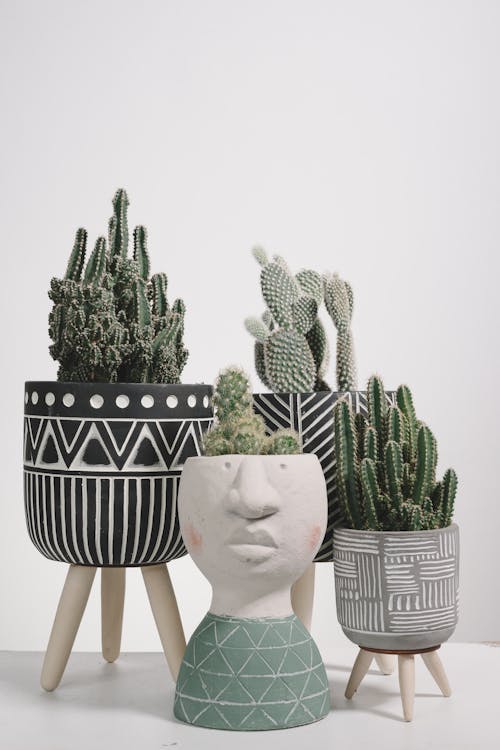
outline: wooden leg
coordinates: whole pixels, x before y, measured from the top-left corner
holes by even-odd
[[[444,697],[449,697],[451,694],[451,689],[443,666],[439,656],[438,656],[437,651],[427,652],[422,654],[422,658],[425,664],[441,691]]]
[[[58,686],[65,668],[86,606],[97,568],[75,565],[70,565],[58,606],[42,668],[41,685],[46,691],[52,691]]]
[[[186,647],[186,642],[175,595],[166,564],[142,566],[142,572],[150,603],[162,645],[173,680],[176,681],[178,673]]]
[[[125,568],[104,567],[101,571],[101,614],[102,620],[101,631],[102,653],[105,660],[110,663],[114,662],[120,654],[125,590]]]
[[[315,576],[315,563],[311,563],[301,577],[292,585],[291,594],[292,607],[296,615],[302,622],[309,631],[311,628],[314,594]]]
[[[380,671],[385,675],[391,675],[394,671],[395,665],[395,661],[393,656],[389,654],[376,653],[374,656],[375,660]]]
[[[401,697],[403,709],[403,714],[405,721],[412,721],[413,717],[413,709],[415,689],[415,679],[414,654],[400,654],[398,657],[399,679]]]
[[[349,680],[346,688],[345,695],[346,699],[351,699],[361,683],[369,668],[373,658],[374,654],[370,652],[360,649],[360,650],[353,666]]]

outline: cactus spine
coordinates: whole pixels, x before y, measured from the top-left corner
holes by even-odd
[[[436,482],[437,443],[429,427],[417,420],[410,390],[407,386],[400,386],[397,391],[397,406],[388,406],[381,379],[373,375],[368,382],[368,418],[355,414],[346,399],[339,399],[334,408],[337,495],[343,509],[346,523],[352,528],[376,530],[423,530],[448,526],[451,522],[458,479],[453,469],[447,469],[441,481]]]
[[[125,190],[117,190],[113,200],[113,215],[109,221],[108,242],[100,236],[85,266],[87,232],[78,228],[64,279],[52,279],[49,294],[53,307],[49,317],[50,353],[59,362],[58,379],[69,381],[124,382],[178,382],[188,354],[183,344],[185,306],[182,300],[176,300],[170,309],[167,299],[167,279],[165,274],[156,274],[150,278],[150,262],[147,247],[146,227],[138,226],[134,229],[133,258],[128,257],[128,233],[127,211],[129,203]]]
[[[317,313],[324,299],[337,328],[337,380],[339,390],[349,390],[355,388],[355,370],[352,337],[350,329],[353,300],[351,287],[337,276],[321,275],[312,270],[304,269],[293,275],[282,257],[275,255],[270,261],[263,248],[255,248],[253,254],[261,268],[260,278],[262,295],[266,304],[266,311],[262,318],[250,317],[245,320],[246,329],[255,339],[255,365],[257,373],[265,386],[276,392],[295,392],[330,391],[325,376],[329,361],[329,350],[326,332]]]
[[[204,436],[204,453],[208,456],[235,454],[255,455],[260,454],[293,454],[302,453],[298,434],[289,430],[279,430],[270,436],[266,436],[264,419],[260,416],[254,413],[252,406],[253,399],[249,379],[244,371],[236,367],[229,367],[222,371],[215,382],[213,398],[213,404],[216,417],[216,425]]]

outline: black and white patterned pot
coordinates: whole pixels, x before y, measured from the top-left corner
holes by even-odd
[[[337,528],[334,532],[334,559],[337,617],[347,637],[361,647],[385,650],[418,650],[440,645],[453,634],[458,617],[459,533],[456,523],[444,528],[426,531],[383,531],[377,532]]]
[[[24,493],[26,518],[30,538],[42,554],[49,559],[82,565],[101,566],[128,566],[158,564],[187,554],[180,533],[177,511],[177,489],[183,465],[188,457],[199,455],[202,435],[212,422],[211,386],[201,385],[64,383],[65,382],[26,382],[25,387],[24,449]]]
[[[346,396],[355,411],[367,415],[367,402],[366,391],[353,391],[351,392],[321,392],[298,394],[278,394],[272,393],[254,394],[254,410],[264,418],[268,433],[283,428],[297,430],[302,441],[304,452],[317,454],[326,480],[329,510],[326,534],[314,562],[331,562],[333,555],[332,543],[333,539],[333,529],[343,521],[342,512],[336,498],[333,406],[338,399]],[[386,392],[386,398],[391,405],[395,402],[395,392]]]

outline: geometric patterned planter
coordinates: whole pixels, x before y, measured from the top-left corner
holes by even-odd
[[[187,457],[199,455],[202,435],[212,422],[211,387],[207,385],[77,383],[49,382],[26,382],[24,430],[24,489],[26,520],[30,538],[42,554],[49,559],[88,566],[143,566],[163,563],[186,554],[179,528],[177,512],[177,489],[183,465]]]
[[[362,648],[399,651],[425,649],[439,646],[451,636],[456,626],[458,614],[459,532],[457,524],[453,524],[444,528],[426,531],[386,531],[376,532],[351,529],[336,529],[334,533],[334,563],[337,612],[338,619],[346,636]]]
[[[331,709],[327,676],[319,652],[308,631],[295,615],[278,618],[245,619],[216,615],[209,612],[197,628],[188,645],[178,677],[173,714],[180,720],[197,726],[234,730],[259,730],[287,728],[309,723],[323,718]]]
[[[254,394],[254,410],[264,418],[268,435],[280,428],[294,429],[298,432],[303,444],[303,452],[317,455],[322,467],[326,483],[329,507],[327,528],[323,542],[315,558],[315,562],[331,562],[333,555],[333,529],[342,524],[344,518],[336,498],[333,407],[337,400],[347,396],[349,402],[356,413],[367,414],[367,406],[366,391],[353,391],[351,392],[326,392],[283,394],[270,393]],[[386,395],[389,405],[396,401],[394,392],[387,392]]]

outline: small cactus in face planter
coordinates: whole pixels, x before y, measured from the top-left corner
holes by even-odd
[[[231,454],[258,455],[297,454],[302,452],[298,434],[289,430],[279,430],[270,436],[266,436],[264,419],[254,413],[252,406],[252,394],[249,380],[244,371],[236,367],[229,367],[222,371],[215,382],[213,400],[213,404],[216,417],[216,425],[204,437],[204,455],[213,456]]]
[[[60,363],[57,379],[65,381],[178,383],[188,355],[183,343],[185,306],[182,300],[176,300],[170,308],[167,298],[167,277],[161,272],[150,277],[150,264],[145,226],[136,226],[133,237],[133,257],[128,256],[129,235],[127,218],[128,198],[125,190],[117,190],[113,200],[113,215],[109,222],[108,243],[104,237],[99,238],[85,266],[87,235],[85,229],[78,229],[64,279],[52,279],[49,295],[54,304],[49,317],[49,333],[53,342],[50,348],[51,356]]]
[[[450,526],[457,486],[457,478],[454,469],[448,469],[441,481],[436,481],[437,442],[429,427],[417,419],[410,389],[402,384],[397,391],[397,405],[389,406],[385,397],[383,384],[380,378],[372,376],[368,383],[368,419],[359,414],[355,415],[348,402],[342,398],[334,407],[337,492],[344,511],[346,526],[356,529],[395,531],[429,530]]]
[[[337,328],[337,378],[339,390],[352,390],[356,388],[354,358],[350,323],[352,315],[353,297],[351,287],[337,276],[322,275],[310,269],[303,269],[293,276],[282,256],[275,255],[271,261],[260,247],[252,251],[261,268],[261,289],[267,308],[262,318],[249,317],[245,321],[246,330],[255,338],[255,364],[257,373],[264,384],[274,392],[289,392],[294,393],[332,390],[324,380],[329,361],[329,350],[326,332],[317,312],[324,299],[328,310]]]

